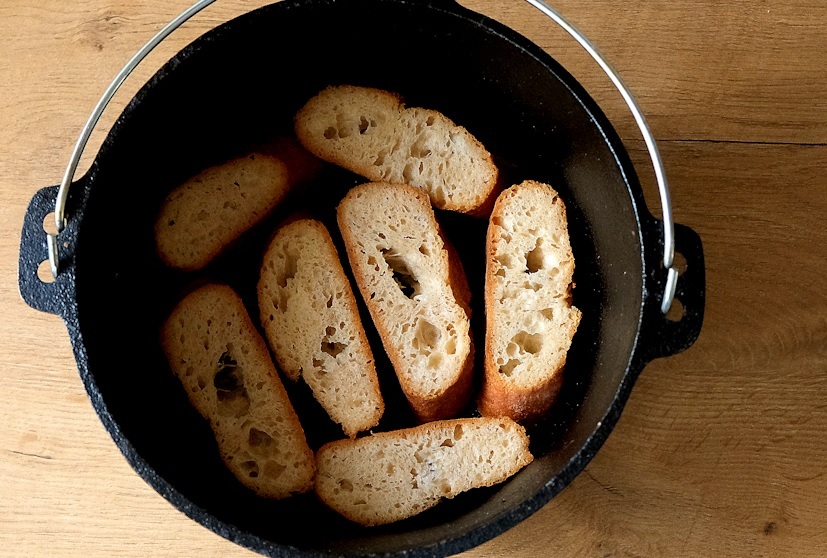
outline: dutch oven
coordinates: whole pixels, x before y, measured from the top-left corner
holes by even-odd
[[[66,322],[82,380],[98,416],[132,467],[158,492],[191,518],[234,542],[270,556],[433,556],[463,551],[493,537],[528,517],[563,489],[590,461],[612,430],[639,374],[650,360],[675,354],[691,345],[700,333],[704,302],[704,265],[700,238],[687,227],[672,224],[667,194],[663,222],[648,213],[637,176],[622,143],[606,117],[577,81],[539,47],[505,26],[448,0],[288,0],[247,13],[207,33],[179,52],[136,94],[115,123],[88,172],[68,188],[62,231],[47,242],[42,221],[55,208],[58,186],[45,188],[36,193],[25,216],[18,277],[23,298],[34,308],[61,316]],[[574,302],[584,313],[571,349],[560,399],[548,417],[529,429],[535,462],[501,485],[466,493],[414,518],[379,528],[359,528],[324,508],[311,493],[280,502],[261,499],[242,487],[223,466],[207,423],[196,414],[167,365],[158,342],[159,325],[192,281],[216,280],[236,287],[255,316],[255,285],[262,249],[275,224],[298,208],[325,221],[335,236],[334,208],[346,190],[359,182],[356,176],[328,166],[313,186],[304,187],[234,249],[196,276],[165,269],[154,251],[153,221],[167,192],[201,169],[291,132],[292,115],[308,98],[330,84],[365,85],[400,92],[410,105],[437,109],[467,128],[492,152],[513,183],[530,178],[554,185],[566,203],[576,264]],[[459,251],[474,292],[482,293],[485,220],[440,212],[438,216]],[[288,386],[313,448],[340,435],[301,384]],[[373,341],[388,408],[379,431],[414,423],[375,335]],[[51,253],[57,274],[53,283],[39,280],[36,269]],[[479,293],[473,307],[477,346],[482,348],[483,312]],[[677,321],[665,316],[673,290],[684,311]],[[686,259],[686,270],[679,275],[670,267],[673,248]]]

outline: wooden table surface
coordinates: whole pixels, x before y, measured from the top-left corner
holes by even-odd
[[[559,1],[554,3],[602,49],[634,91],[659,141],[671,185],[676,220],[699,231],[705,246],[708,289],[706,319],[701,337],[689,351],[647,366],[612,436],[586,470],[553,501],[513,530],[465,554],[470,557],[827,556],[827,202],[827,3],[815,0]],[[58,182],[83,122],[106,85],[132,53],[191,0],[5,0],[0,7],[0,289],[0,352],[6,363],[0,374],[0,549],[2,556],[251,556],[178,512],[132,471],[96,417],[78,377],[65,327],[58,318],[29,309],[19,297],[16,277],[19,236],[26,204],[38,188]],[[553,54],[582,81],[614,121],[638,166],[654,211],[658,204],[640,140],[616,93],[574,44],[521,1],[467,0],[467,4],[521,31]],[[126,101],[164,60],[205,30],[265,2],[222,0],[169,40],[127,84],[92,139],[92,155]]]

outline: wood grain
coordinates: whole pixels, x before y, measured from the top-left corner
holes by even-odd
[[[628,2],[590,2],[587,6],[572,0],[559,0],[551,4],[575,23],[605,55],[631,87],[659,140],[708,140],[742,142],[805,143],[827,144],[827,74],[823,71],[827,40],[827,4],[815,1],[791,0],[780,2],[737,0],[722,3],[705,0],[678,2],[655,0]],[[461,0],[464,5],[478,9],[528,36],[558,59],[592,93],[626,138],[638,135],[613,87],[577,44],[525,2],[490,2]]]
[[[553,4],[577,23],[612,61],[636,94],[660,142],[672,190],[676,219],[696,229],[705,242],[708,289],[706,324],[697,345],[681,355],[652,363],[645,370],[614,433],[584,473],[558,497],[519,526],[466,554],[470,557],[596,556],[604,557],[717,556],[827,556],[827,231],[823,217],[827,212],[827,73],[823,72],[827,41],[827,4],[813,1],[686,1],[577,2],[561,0]],[[20,299],[16,284],[18,241],[25,207],[37,188],[58,182],[80,127],[109,80],[150,35],[187,6],[190,0],[80,0],[76,2],[6,0],[0,7],[0,140],[0,297],[4,318],[0,323],[0,351],[7,362],[0,375],[0,556],[252,556],[183,516],[152,490],[129,468],[93,412],[78,376],[64,326],[57,318],[30,310]],[[464,5],[484,12],[530,36],[567,66],[591,91],[616,124],[640,170],[653,211],[658,207],[641,142],[616,95],[574,45],[524,3],[463,0]],[[129,97],[164,60],[205,30],[265,2],[220,1],[160,48],[107,113],[91,144],[92,154]]]

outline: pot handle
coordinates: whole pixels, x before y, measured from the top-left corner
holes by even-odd
[[[34,309],[62,316],[66,316],[66,301],[72,300],[74,287],[74,273],[63,273],[58,276],[49,277],[48,272],[39,271],[40,266],[51,260],[59,257],[61,266],[64,270],[72,265],[74,246],[74,238],[70,230],[63,234],[48,236],[54,239],[52,246],[44,234],[44,223],[46,218],[54,209],[59,187],[51,186],[39,190],[33,197],[25,214],[21,238],[18,272],[18,280],[20,293],[25,302]],[[54,249],[59,240],[63,242],[61,254],[58,256]]]
[[[676,252],[685,259],[685,268],[678,272],[674,287],[674,302],[671,311],[664,315],[661,311],[662,299],[655,294],[666,290],[668,280],[664,275],[661,265],[648,266],[647,287],[649,298],[644,309],[644,327],[641,334],[640,344],[644,356],[647,360],[674,355],[683,351],[691,346],[699,336],[703,321],[705,302],[705,269],[702,243],[698,234],[690,228],[676,223],[675,230]],[[653,236],[657,235],[657,231],[653,231]]]

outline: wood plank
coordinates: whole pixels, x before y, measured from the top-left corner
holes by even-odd
[[[585,3],[572,0],[559,0],[550,3],[582,30],[615,67],[636,96],[658,139],[666,140],[718,140],[752,142],[827,143],[827,76],[823,64],[827,51],[827,4],[811,0],[776,2],[690,0],[681,3],[664,0],[624,3],[601,1]],[[634,124],[613,86],[574,41],[527,3],[515,1],[493,3],[482,0],[461,0],[463,4],[487,14],[526,35],[553,55],[584,85],[616,125],[623,137],[639,137]]]
[[[672,188],[676,220],[700,231],[706,248],[708,283],[707,317],[701,338],[689,352],[647,366],[617,428],[586,472],[545,508],[514,529],[466,554],[473,557],[594,556],[827,556],[824,502],[827,494],[827,310],[825,268],[827,249],[825,173],[827,166],[827,81],[824,69],[827,5],[810,0],[707,2],[559,2],[553,4],[575,21],[610,58],[636,93],[660,140]],[[58,181],[80,128],[102,90],[124,62],[155,30],[187,6],[190,0],[81,0],[74,2],[8,0],[0,6],[0,146],[5,156],[0,172],[0,352],[5,357],[0,412],[0,556],[253,556],[183,516],[152,490],[128,466],[94,414],[78,377],[64,326],[59,319],[32,311],[20,300],[16,282],[16,263],[23,212],[35,189]],[[533,9],[519,2],[463,0],[464,4],[497,17],[547,47],[588,86],[627,139],[654,211],[658,204],[642,148],[618,100],[569,40],[548,28]],[[169,41],[128,84],[93,137],[91,154],[132,93],[172,54],[215,24],[267,2],[219,2]]]

